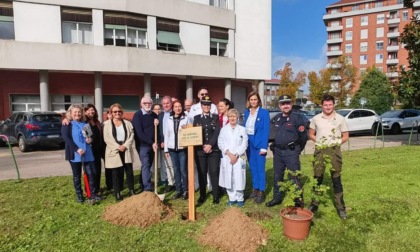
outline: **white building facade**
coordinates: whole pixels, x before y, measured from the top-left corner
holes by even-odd
[[[158,95],[170,95],[180,99],[196,97],[199,87],[206,86],[215,102],[224,97],[232,99],[240,110],[245,106],[246,95],[251,89],[251,81],[258,81],[263,91],[263,81],[271,76],[271,0],[110,0],[96,1],[74,0],[48,0],[0,1],[0,87],[0,96],[3,100],[0,118],[7,117],[11,112],[20,110],[63,111],[72,103],[94,103],[101,114],[113,102],[120,102],[129,112],[138,109],[141,97],[145,95],[156,99]]]

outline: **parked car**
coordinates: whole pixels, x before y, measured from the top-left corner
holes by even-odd
[[[307,112],[305,115],[306,119],[307,118],[310,122],[312,118],[316,115],[322,112],[322,110],[320,109],[314,109],[316,110],[308,111]]]
[[[11,144],[18,144],[20,151],[25,152],[29,151],[30,147],[45,145],[58,145],[63,148],[64,144],[64,141],[61,134],[61,114],[53,112],[15,112],[7,119],[0,123],[0,134],[5,135],[8,137]]]
[[[340,109],[336,111],[336,112],[343,116],[347,123],[350,134],[365,133],[369,133],[375,136],[377,129],[378,125],[380,125],[380,118],[374,110],[366,109]]]
[[[420,132],[418,125],[420,124],[420,110],[410,109],[405,109],[403,110],[393,110],[385,112],[381,116],[382,123],[384,131],[388,131],[392,134],[398,134],[402,132],[402,130],[411,130],[412,128],[416,129]]]
[[[274,118],[277,114],[281,112],[282,111],[276,110],[271,110],[269,111],[270,121],[270,127],[269,142],[273,142],[275,139],[275,133],[276,135],[274,124]],[[304,120],[305,126],[308,130],[309,128],[310,121],[306,116],[306,111],[300,110],[293,110],[293,113],[296,113],[301,114]]]

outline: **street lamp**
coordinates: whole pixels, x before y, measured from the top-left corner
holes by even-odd
[[[362,107],[363,110],[365,104],[367,103],[367,99],[365,97],[361,97],[360,99],[360,103]]]

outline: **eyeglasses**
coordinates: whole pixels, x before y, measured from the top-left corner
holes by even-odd
[[[280,105],[290,105],[292,103],[290,102],[284,102],[280,103]]]
[[[119,110],[117,111],[112,111],[112,113],[117,114],[118,113],[122,113],[124,111]]]
[[[144,105],[151,105],[153,103],[147,102],[143,102]]]
[[[211,106],[211,104],[202,104],[202,106]]]
[[[201,97],[206,96],[209,94],[207,93],[201,93],[200,96],[203,96]]]

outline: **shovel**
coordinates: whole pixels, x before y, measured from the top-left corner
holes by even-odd
[[[161,201],[164,201],[165,197],[165,194],[158,194],[157,189],[157,181],[158,176],[157,171],[158,153],[158,149],[156,149],[154,156],[154,190],[155,194],[158,196]],[[157,126],[155,123],[155,143],[157,146]]]

